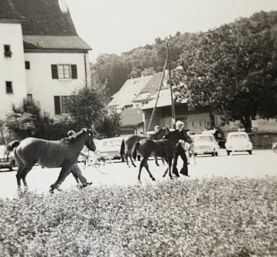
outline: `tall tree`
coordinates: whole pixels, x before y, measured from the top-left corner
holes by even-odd
[[[251,119],[253,119],[258,115],[267,118],[277,116],[277,76],[276,69],[277,65],[276,44],[276,37],[274,37],[273,29],[277,22],[277,12],[271,12],[269,13],[261,12],[254,15],[249,19],[240,19],[233,23],[221,26],[217,29],[192,37],[185,47],[180,59],[184,70],[179,69],[175,72],[176,94],[179,99],[187,98],[189,107],[191,108],[202,107],[208,107],[212,110],[217,111],[225,115],[228,120],[240,120],[249,133],[251,130]]]
[[[104,102],[101,97],[94,88],[90,87],[85,87],[77,91],[75,95],[71,98],[70,104],[68,105],[69,109],[69,112],[71,116],[76,122],[80,127],[87,127],[89,128],[96,125],[101,119],[103,112]]]

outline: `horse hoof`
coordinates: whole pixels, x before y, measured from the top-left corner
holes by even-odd
[[[152,181],[155,181],[155,179],[156,178],[152,177]]]

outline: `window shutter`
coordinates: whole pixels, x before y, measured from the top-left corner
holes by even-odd
[[[72,79],[77,79],[78,78],[77,71],[77,65],[73,64],[71,65]]]
[[[52,78],[54,79],[58,79],[58,69],[57,65],[51,65],[52,74]]]
[[[55,110],[55,114],[61,114],[61,109],[60,100],[60,96],[54,96],[54,102]]]

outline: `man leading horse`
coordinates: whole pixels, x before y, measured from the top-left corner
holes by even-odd
[[[179,173],[185,176],[189,176],[188,173],[188,163],[186,154],[183,145],[184,147],[185,142],[192,143],[192,141],[190,137],[188,137],[186,132],[184,129],[184,123],[181,121],[177,121],[176,124],[176,129],[173,133],[177,135],[175,136],[180,138],[180,139],[178,143],[177,142],[176,150],[173,161],[173,165],[172,166],[173,168],[172,173],[178,177],[179,177],[179,175],[177,167],[177,162],[179,155],[183,161],[183,165]]]

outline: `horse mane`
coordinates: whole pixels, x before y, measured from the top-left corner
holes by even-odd
[[[69,136],[66,137],[62,139],[61,140],[67,143],[72,143],[76,142],[77,139],[83,135],[83,134],[88,132],[88,130],[84,128],[82,129],[78,132],[73,133]]]

